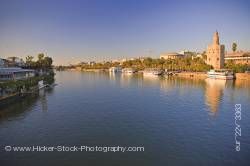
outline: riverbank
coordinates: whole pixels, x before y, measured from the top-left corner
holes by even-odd
[[[36,93],[41,89],[48,87],[54,83],[54,77],[55,73],[53,72],[54,73],[49,73],[41,76],[37,76],[26,79],[18,80],[13,80],[5,81],[0,83],[0,106],[5,103],[10,103],[10,101],[15,101],[16,99],[20,99],[26,96],[31,94]]]
[[[108,72],[110,70],[106,69],[83,69],[81,70],[77,70],[79,71],[92,72]]]
[[[202,79],[206,79],[207,77],[207,73],[205,72],[181,72],[177,73],[174,73],[174,76],[179,77],[185,78]],[[237,80],[246,80],[250,81],[250,73],[236,73],[235,75]],[[77,69],[71,70],[73,69],[69,70],[70,71],[75,71],[92,72],[107,72],[110,70],[106,69],[80,69],[82,70]],[[142,73],[142,71],[138,71],[138,73]]]
[[[67,69],[67,71],[78,71],[91,72],[107,72],[110,70],[106,69],[85,69],[79,68],[76,68],[72,69]],[[59,69],[59,71],[60,71],[60,70]]]
[[[236,79],[242,80],[246,80],[250,81],[250,73],[236,73]]]
[[[179,73],[174,74],[179,77],[187,78],[202,79],[206,79],[207,77],[207,76],[206,72],[183,72]],[[246,80],[250,81],[250,73],[236,73],[235,76],[237,80]]]
[[[186,78],[192,78],[199,79],[203,79],[207,78],[207,76],[206,72],[179,72],[181,73],[176,73],[175,76]]]

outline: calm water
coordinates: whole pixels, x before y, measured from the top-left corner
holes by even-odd
[[[209,80],[195,80],[171,78],[146,78],[139,75],[111,75],[105,73],[57,72],[56,79],[57,87],[30,97],[0,109],[0,155],[1,165],[42,165],[49,164],[74,165],[78,164],[93,165],[193,165],[228,165],[250,165],[250,83],[242,81],[228,82]],[[56,146],[60,145],[71,146],[142,146],[146,148],[144,152],[57,152],[5,152],[4,147],[8,145],[13,146]],[[241,104],[242,119],[239,123],[241,127],[242,136],[238,138],[240,142],[240,152],[235,151],[235,107],[237,103]]]

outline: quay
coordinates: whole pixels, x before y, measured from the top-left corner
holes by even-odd
[[[206,79],[207,77],[207,73],[205,72],[182,72],[178,73],[175,73],[175,76],[180,77],[187,78],[202,79]],[[246,80],[250,81],[250,73],[235,73],[235,76],[237,80]]]

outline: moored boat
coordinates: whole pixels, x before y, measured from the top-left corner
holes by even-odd
[[[122,71],[121,67],[111,67],[110,69],[109,67],[109,72],[114,73],[121,72]]]
[[[218,79],[231,80],[235,78],[234,72],[230,70],[224,69],[220,69],[214,70],[215,69],[211,70],[208,72],[207,73],[208,78]]]
[[[144,76],[158,76],[163,74],[163,70],[156,68],[148,68],[144,70],[143,73]]]
[[[136,70],[132,68],[124,68],[123,70],[122,68],[122,73],[128,74],[132,74],[136,72]]]

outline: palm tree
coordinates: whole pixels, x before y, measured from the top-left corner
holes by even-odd
[[[34,57],[32,56],[27,56],[26,59],[26,64],[30,69],[32,67],[34,62],[33,61]]]
[[[237,49],[237,44],[234,42],[232,45],[232,50],[234,53]]]
[[[39,56],[38,57],[37,64],[38,68],[42,68],[43,66],[44,55],[45,54],[41,53],[37,55]]]

